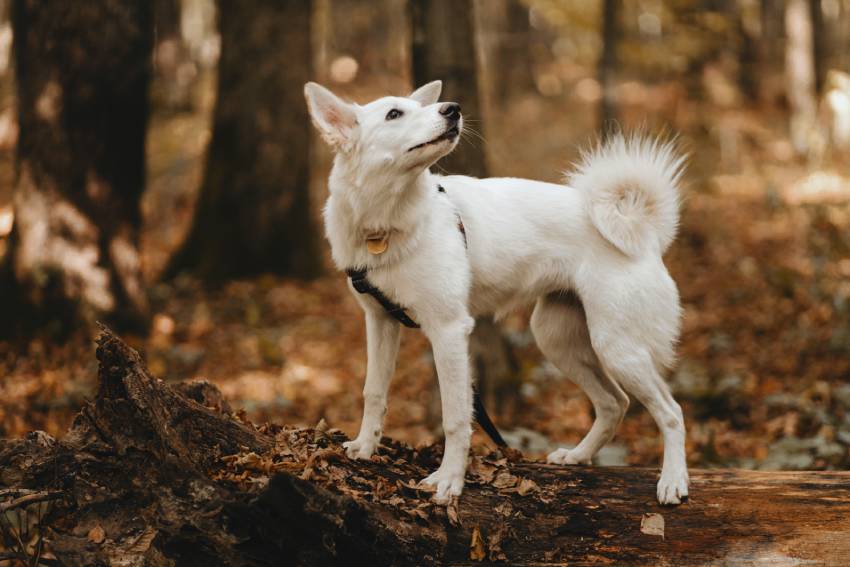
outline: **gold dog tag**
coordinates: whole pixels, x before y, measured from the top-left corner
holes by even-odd
[[[367,236],[366,243],[368,252],[373,255],[379,255],[383,253],[387,250],[388,247],[389,233],[380,233]]]

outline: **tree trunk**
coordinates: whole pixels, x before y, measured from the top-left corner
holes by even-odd
[[[531,30],[528,7],[519,0],[479,0],[476,7],[482,17],[481,21],[487,25],[486,32],[491,38],[485,50],[489,58],[487,69],[495,102],[502,108],[513,99],[534,92],[535,86],[531,55]]]
[[[758,79],[760,72],[758,65],[759,52],[757,39],[747,27],[745,21],[744,8],[735,0],[730,0],[727,4],[727,15],[734,20],[734,27],[738,40],[734,47],[737,51],[737,80],[738,86],[748,102],[757,102],[759,95],[759,88]]]
[[[385,439],[373,460],[347,460],[341,446],[345,435],[333,430],[250,425],[222,406],[220,394],[210,385],[196,383],[176,390],[149,375],[137,353],[107,331],[98,341],[99,386],[96,398],[84,407],[61,442],[37,431],[21,440],[0,441],[0,513],[18,520],[0,523],[0,559],[15,558],[33,564],[97,565],[115,563],[145,565],[468,565],[483,561],[515,565],[567,564],[664,565],[813,564],[843,566],[850,562],[850,472],[773,473],[729,470],[692,471],[691,501],[673,509],[655,502],[655,469],[567,467],[522,461],[514,451],[508,459],[499,453],[472,456],[464,494],[449,507],[436,506],[415,483],[437,465],[440,447],[413,448]]]
[[[154,51],[154,77],[152,93],[159,108],[170,111],[192,111],[192,87],[198,74],[198,68],[191,58],[190,51],[183,38],[181,31],[182,5],[181,0],[155,0],[153,4],[155,44]]]
[[[838,39],[838,48],[839,56],[837,62],[838,68],[848,70],[850,70],[850,4],[846,0],[840,3],[839,16],[839,22],[837,31]]]
[[[602,11],[602,53],[598,65],[598,79],[601,87],[600,114],[599,120],[603,138],[607,135],[614,126],[617,118],[616,97],[616,86],[615,82],[617,67],[617,46],[619,35],[619,21],[622,4],[622,0],[604,0]]]
[[[483,177],[487,175],[486,153],[483,144],[482,104],[479,93],[478,70],[475,46],[476,32],[473,25],[471,0],[412,0],[412,59],[414,83],[416,87],[439,78],[443,83],[442,100],[460,102],[465,122],[464,129],[473,129],[480,135],[467,144],[461,143],[454,152],[439,162],[437,168],[449,173]],[[500,361],[514,359],[499,332],[490,332],[494,325],[491,318],[479,318],[470,339],[472,353],[491,353],[488,357],[477,356],[473,364],[477,371],[476,380],[483,391],[499,391],[504,397],[516,384],[516,375],[506,374]],[[437,401],[439,394],[435,387],[431,397]],[[518,390],[515,386],[514,397]]]
[[[218,13],[222,44],[218,78],[218,94],[204,180],[189,235],[166,271],[167,278],[185,270],[213,281],[267,272],[308,278],[317,274],[321,265],[316,229],[309,201],[310,126],[302,92],[303,86],[310,78],[311,58],[310,16],[312,3],[304,0],[283,0],[272,2],[257,0],[218,0]]]
[[[371,0],[366,4],[361,0],[324,0],[320,9],[325,18],[325,34],[318,34],[326,39],[329,56],[322,67],[328,70],[336,57],[353,56],[357,62],[357,74],[329,72],[331,81],[336,83],[359,82],[368,82],[373,85],[394,90],[400,82],[408,80],[410,71],[406,50],[399,48],[407,41],[408,23],[406,0]]]
[[[824,22],[824,16],[822,8],[821,0],[808,0],[812,30],[812,54],[814,81],[814,87],[817,95],[821,94],[827,70],[828,42],[828,31]]]
[[[810,140],[816,116],[814,48],[811,15],[807,0],[786,0],[785,24],[787,37],[785,66],[787,95],[791,112],[790,125],[791,140],[797,152],[804,154],[810,150]]]
[[[486,408],[494,409],[500,414],[516,415],[520,409],[518,405],[520,401],[519,395],[522,383],[519,363],[508,339],[503,333],[492,317],[478,317],[475,328],[470,338],[470,357],[472,361],[477,387]]]
[[[759,98],[764,102],[773,103],[780,97],[784,90],[781,79],[783,66],[783,51],[784,17],[783,12],[784,0],[760,0],[760,31],[758,43],[758,54],[760,70],[757,75],[759,94]]]
[[[439,79],[443,81],[442,100],[457,102],[461,105],[465,123],[464,130],[475,130],[483,138],[483,110],[478,88],[478,75],[475,43],[476,33],[473,23],[471,0],[411,0],[412,24],[412,60],[414,85],[418,87],[428,82]],[[454,152],[440,161],[436,167],[449,173],[483,177],[487,176],[487,167],[485,149],[481,140],[474,136],[471,143],[461,143]]]
[[[147,99],[153,25],[149,1],[93,0],[85,3],[16,0],[12,5],[19,125],[14,196],[14,225],[2,297],[4,313],[14,313],[10,320],[19,324],[109,318],[119,324],[143,325],[147,315],[147,303],[142,284],[138,246],[141,221],[140,198],[145,185],[145,138],[148,113]]]

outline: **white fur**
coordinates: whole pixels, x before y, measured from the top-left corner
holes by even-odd
[[[678,186],[685,157],[676,153],[673,141],[665,143],[650,138],[635,136],[628,138],[617,134],[605,144],[600,144],[592,151],[586,153],[575,171],[568,175],[567,183],[585,194],[588,215],[601,234],[624,253],[634,257],[639,255],[649,248],[657,248],[663,255],[675,237],[679,216],[679,199]]]
[[[304,88],[313,120],[336,150],[324,215],[333,258],[339,268],[367,267],[369,280],[417,320],[433,346],[441,393],[446,447],[441,467],[423,482],[436,488],[436,500],[443,502],[462,492],[473,417],[468,342],[475,315],[503,314],[519,305],[536,303],[531,326],[542,353],[586,391],[596,410],[596,422],[577,448],[550,453],[549,461],[564,464],[587,463],[612,436],[628,405],[627,391],[647,407],[661,430],[666,445],[657,499],[664,504],[679,503],[688,491],[683,415],[660,374],[674,362],[674,346],[679,334],[680,309],[677,290],[660,257],[674,237],[678,214],[678,186],[682,161],[671,146],[646,139],[617,136],[588,154],[570,179],[573,187],[520,179],[433,175],[427,168],[454,149],[457,138],[410,150],[446,131],[446,118],[440,114],[438,83],[419,88],[410,98],[384,97],[363,106],[345,103],[312,82]],[[379,443],[389,384],[398,352],[398,325],[371,297],[354,294],[366,313],[368,352],[363,419],[359,436],[345,446],[350,457],[369,458]],[[379,231],[390,233],[388,250],[380,255],[368,254],[365,236]],[[468,248],[457,227],[458,214],[466,227]],[[387,113],[394,108],[405,112],[400,119],[386,120]]]

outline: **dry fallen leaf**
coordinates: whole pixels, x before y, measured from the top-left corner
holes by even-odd
[[[523,478],[520,482],[517,491],[519,495],[524,496],[539,489],[539,486],[532,480],[527,478]]]
[[[349,471],[340,467],[333,467],[329,467],[329,478],[332,482],[337,483],[341,483],[346,480],[349,476]],[[360,476],[356,476],[349,479],[355,482],[360,482],[364,484],[367,482]]]
[[[513,487],[517,484],[518,478],[508,472],[504,471],[499,473],[493,481],[492,486],[500,489]]]
[[[427,521],[429,518],[427,513],[424,509],[420,508],[413,509],[405,510],[409,515],[420,518]]]
[[[417,491],[427,492],[431,493],[436,492],[436,487],[432,485],[426,484],[422,482],[418,482],[410,478],[407,482],[402,485]]]
[[[486,556],[486,549],[479,527],[475,526],[473,529],[470,545],[470,559],[474,561],[482,561]]]
[[[454,526],[459,526],[460,524],[458,513],[458,497],[453,497],[449,503],[446,509],[447,513],[450,523]]]
[[[665,522],[663,516],[656,513],[650,513],[648,514],[644,514],[641,520],[640,532],[649,535],[664,537],[665,533]]]
[[[508,517],[513,513],[513,507],[510,501],[506,500],[501,503],[494,508],[495,511],[503,516]]]
[[[487,537],[487,546],[489,549],[489,559],[492,561],[507,561],[507,557],[504,553],[501,547],[502,540],[507,531],[505,524],[502,524],[493,532]]]
[[[493,479],[498,469],[498,466],[489,462],[485,462],[481,457],[475,456],[472,460],[469,468],[469,472],[472,477],[485,484],[489,484]]]
[[[508,461],[513,463],[522,462],[523,456],[522,451],[508,447],[504,447],[500,449],[503,453]]]
[[[154,528],[148,527],[136,540],[132,546],[128,550],[129,553],[143,553],[147,551],[157,534],[157,532]]]
[[[100,524],[96,524],[88,533],[88,540],[93,543],[100,544],[104,542],[106,534],[104,530]]]

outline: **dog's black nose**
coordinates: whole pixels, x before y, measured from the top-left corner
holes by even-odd
[[[442,105],[439,110],[440,114],[444,116],[448,119],[454,121],[460,120],[461,112],[461,107],[458,103],[448,102]]]

